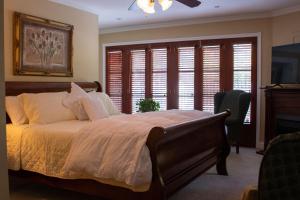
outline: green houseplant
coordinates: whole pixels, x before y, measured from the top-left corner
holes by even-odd
[[[136,104],[138,107],[138,112],[146,112],[155,111],[159,111],[160,107],[160,106],[159,102],[156,101],[150,98],[145,98],[147,99],[140,99]]]

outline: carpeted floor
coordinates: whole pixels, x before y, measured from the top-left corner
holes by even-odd
[[[207,173],[199,177],[184,188],[172,196],[169,200],[221,200],[239,200],[244,189],[249,185],[257,185],[259,167],[262,156],[257,154],[254,149],[241,148],[239,156],[233,150],[228,159],[228,168],[229,176],[220,176],[216,174],[215,168],[210,169]],[[38,185],[22,185],[21,187],[11,188],[11,200],[95,200],[100,198],[95,198],[66,191],[58,190]]]

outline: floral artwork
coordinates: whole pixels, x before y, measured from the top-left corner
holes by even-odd
[[[48,20],[45,20],[45,24],[40,22],[45,19],[29,16],[30,20],[27,15],[16,13],[16,17],[20,22],[23,18],[22,26],[17,27],[19,33],[21,33],[15,37],[20,37],[18,46],[20,46],[19,50],[20,54],[16,59],[15,63],[16,67],[15,71],[17,75],[35,75],[58,76],[72,76],[71,56],[72,54],[72,26],[63,24],[56,22],[55,23]],[[37,21],[33,20],[37,18]]]

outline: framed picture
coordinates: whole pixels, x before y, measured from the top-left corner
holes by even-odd
[[[14,75],[26,75],[49,76],[60,76],[69,77],[73,76],[72,61],[72,48],[73,26],[55,21],[15,12],[14,15],[14,49],[13,47],[14,71]]]

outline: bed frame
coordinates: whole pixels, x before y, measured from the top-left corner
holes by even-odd
[[[57,188],[70,190],[91,195],[109,199],[136,200],[164,200],[198,176],[202,174],[210,168],[215,165],[219,175],[228,175],[226,167],[226,159],[230,152],[230,147],[226,138],[224,121],[230,114],[228,110],[226,112],[180,124],[166,128],[158,127],[154,127],[150,132],[146,143],[149,149],[152,163],[152,171],[153,175],[150,189],[146,192],[134,192],[128,189],[100,183],[93,180],[69,180],[50,177],[35,173],[22,170],[18,171],[9,171],[10,176],[15,176],[27,179],[35,183],[40,183]],[[23,93],[54,92],[70,90],[70,83],[64,82],[6,82],[6,95],[14,96]],[[79,85],[84,89],[89,90],[93,89],[98,91],[102,91],[101,86],[98,82],[80,82]]]

